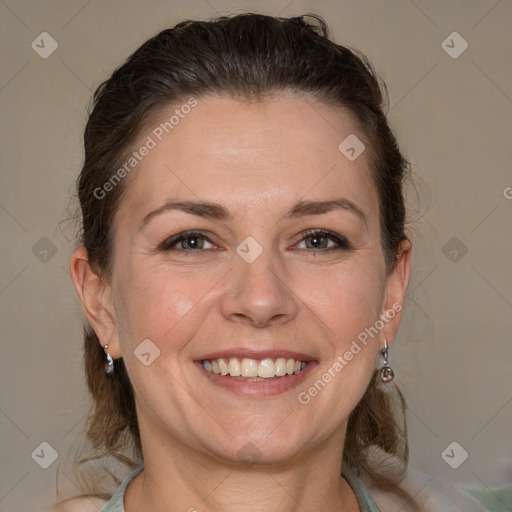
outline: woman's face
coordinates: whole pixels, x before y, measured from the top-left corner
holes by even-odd
[[[127,190],[115,217],[114,271],[105,299],[118,327],[110,338],[109,352],[115,357],[123,357],[134,388],[143,441],[182,446],[232,462],[249,459],[275,463],[293,459],[331,440],[343,441],[347,418],[365,392],[385,337],[389,344],[397,330],[407,277],[403,261],[391,275],[387,275],[381,244],[377,193],[371,180],[366,151],[353,160],[361,146],[341,153],[339,145],[351,134],[363,139],[349,116],[310,99],[282,95],[262,103],[245,104],[230,98],[210,97],[203,99],[166,134],[159,125],[171,117],[176,107],[169,109],[141,139],[141,144],[155,143],[127,179]],[[393,318],[378,322],[386,310],[392,310]]]

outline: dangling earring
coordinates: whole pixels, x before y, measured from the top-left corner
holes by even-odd
[[[388,349],[387,342],[385,339],[385,346],[381,352],[384,359],[384,364],[380,371],[380,377],[382,381],[386,383],[391,382],[394,378],[394,372],[390,366],[388,360]]]
[[[111,375],[114,371],[113,359],[109,353],[108,350],[108,344],[103,346],[104,351],[106,355],[107,361],[105,364],[105,372],[107,375]]]

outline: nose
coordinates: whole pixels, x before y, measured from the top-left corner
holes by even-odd
[[[296,317],[298,310],[298,299],[290,287],[285,271],[270,250],[264,250],[260,256],[252,263],[248,263],[236,254],[234,258],[234,269],[227,275],[228,283],[227,290],[223,297],[221,307],[222,313],[226,319],[239,323],[245,323],[260,328],[275,324],[285,323]]]

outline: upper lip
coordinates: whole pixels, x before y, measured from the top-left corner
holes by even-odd
[[[226,358],[231,358],[235,357],[241,359],[248,358],[246,359],[262,360],[268,358],[275,359],[280,358],[293,359],[303,361],[315,361],[316,359],[311,355],[294,351],[277,349],[258,350],[243,348],[233,348],[209,353],[195,359],[196,361]]]

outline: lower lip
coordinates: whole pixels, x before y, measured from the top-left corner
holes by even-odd
[[[229,376],[225,376],[205,370],[201,362],[194,362],[204,376],[212,383],[228,390],[239,396],[258,398],[272,397],[293,389],[300,385],[318,363],[315,361],[309,361],[306,368],[297,374],[293,374],[280,377],[276,377],[263,381],[248,381]]]

